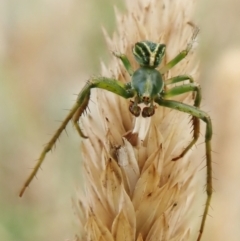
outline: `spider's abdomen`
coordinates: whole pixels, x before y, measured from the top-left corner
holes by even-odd
[[[132,77],[132,87],[138,94],[140,98],[144,97],[148,97],[151,99],[153,98],[159,93],[163,90],[164,84],[160,72],[155,69],[151,68],[141,67],[139,69],[135,71]]]

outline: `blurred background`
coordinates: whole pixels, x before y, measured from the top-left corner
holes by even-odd
[[[71,198],[75,196],[81,182],[79,149],[80,139],[71,126],[67,128],[67,134],[62,135],[56,149],[48,155],[40,171],[22,198],[18,198],[19,191],[40,153],[42,148],[59,125],[58,121],[63,119],[67,113],[65,109],[69,109],[73,104],[77,94],[90,75],[99,74],[100,68],[99,60],[103,60],[107,63],[111,55],[106,46],[101,28],[103,25],[111,35],[115,28],[113,5],[124,12],[124,0],[90,0],[86,1],[64,0],[26,1],[0,0],[0,240],[9,241],[29,241],[72,240],[77,230],[78,221],[74,215]],[[212,116],[214,131],[213,147],[215,186],[210,219],[208,218],[206,231],[203,240],[224,241],[240,241],[240,106],[240,2],[236,0],[198,0],[196,18],[201,30],[199,54],[201,58],[201,75],[200,82],[202,86],[204,99],[203,108]]]

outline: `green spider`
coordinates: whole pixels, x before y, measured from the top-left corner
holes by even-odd
[[[22,196],[25,191],[38,171],[47,153],[51,150],[64,129],[71,119],[77,131],[81,137],[86,138],[79,126],[78,122],[82,114],[87,107],[90,99],[90,93],[92,88],[98,88],[110,91],[126,99],[133,98],[135,99],[130,101],[129,110],[137,118],[141,113],[143,117],[150,117],[154,115],[155,109],[154,103],[166,107],[190,114],[192,116],[193,132],[193,139],[180,155],[171,160],[176,161],[184,156],[198,140],[200,129],[200,119],[206,123],[205,141],[207,174],[206,181],[206,187],[207,197],[197,240],[200,241],[204,228],[209,208],[212,194],[212,171],[211,148],[212,127],[211,120],[208,114],[199,109],[201,100],[201,91],[199,87],[189,75],[181,75],[165,80],[161,76],[186,57],[192,47],[193,42],[198,34],[199,29],[196,27],[192,38],[186,49],[182,51],[174,58],[159,70],[156,69],[160,64],[165,53],[166,45],[147,41],[137,42],[133,48],[133,54],[140,67],[134,72],[127,57],[123,54],[114,53],[115,56],[120,59],[127,71],[131,77],[131,82],[125,84],[115,79],[103,77],[90,79],[79,94],[76,102],[69,113],[48,143],[44,148],[35,167],[21,189],[19,196]],[[192,106],[177,101],[166,99],[167,98],[179,95],[188,92],[194,92],[194,105]],[[172,84],[181,82],[186,80],[190,83],[179,86],[176,86],[167,90],[164,87]],[[140,102],[146,105],[142,111],[139,106]]]

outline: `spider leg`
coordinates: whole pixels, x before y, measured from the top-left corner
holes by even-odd
[[[130,76],[132,76],[134,71],[133,70],[131,64],[129,60],[125,54],[123,54],[116,52],[112,51],[114,52],[112,52],[114,56],[120,59],[124,66]]]
[[[167,84],[177,83],[178,82],[186,80],[189,80],[190,82],[189,84],[179,85],[181,86],[176,86],[170,89],[163,91],[165,92],[160,95],[164,98],[167,98],[171,97],[185,93],[189,92],[193,92],[194,104],[195,107],[200,107],[201,100],[202,98],[201,93],[201,89],[199,85],[194,82],[192,78],[186,75],[182,75],[180,76],[174,77],[170,79],[166,80]]]
[[[107,90],[125,98],[130,98],[134,96],[136,94],[132,91],[131,86],[131,84],[129,83],[124,84],[121,82],[114,79],[112,79],[104,77],[99,77],[101,78],[94,78],[90,79],[79,94],[77,102],[81,103],[81,105],[75,113],[72,119],[74,125],[77,131],[81,137],[86,138],[88,138],[82,132],[78,122],[81,116],[87,107],[89,102],[90,96],[90,90],[93,88],[99,88]]]
[[[205,205],[204,212],[202,217],[201,224],[198,236],[197,241],[200,241],[204,228],[206,220],[210,205],[213,188],[212,185],[212,168],[211,149],[212,127],[211,120],[208,114],[201,110],[196,107],[192,106],[179,102],[171,100],[165,100],[158,96],[155,100],[156,104],[157,103],[161,106],[163,106],[181,111],[189,114],[193,116],[198,119],[200,119],[206,123],[205,141],[206,157],[207,176],[206,177],[206,187],[207,197]]]
[[[176,83],[181,82],[187,80],[189,80],[190,83],[194,83],[194,82],[193,78],[189,75],[181,75],[177,76],[170,78],[166,80],[164,80],[164,84],[167,85]]]
[[[190,41],[187,45],[186,49],[183,50],[176,56],[171,60],[164,66],[161,68],[160,69],[161,74],[163,74],[165,73],[172,68],[188,55],[188,54],[192,48],[193,44],[194,43],[199,32],[199,28],[197,26],[190,24],[194,29],[193,32],[192,37]]]
[[[24,194],[25,190],[29,185],[34,177],[37,173],[41,165],[44,160],[47,153],[52,149],[62,132],[66,127],[69,122],[72,118],[75,113],[78,109],[79,108],[79,104],[77,102],[72,108],[69,113],[65,118],[63,122],[62,122],[60,126],[50,140],[46,145],[42,151],[38,160],[33,170],[25,182],[21,190],[19,195],[20,197]]]
[[[195,83],[189,83],[189,84],[178,86],[176,86],[164,92],[162,95],[163,98],[166,98],[193,91],[192,92],[194,93],[193,98],[194,96],[194,106],[198,108],[199,108],[201,101],[201,91],[200,86]],[[171,160],[176,161],[183,157],[194,145],[197,141],[199,137],[200,129],[200,122],[198,117],[192,116],[193,134],[193,138],[192,140],[184,150],[176,157]],[[174,83],[184,80],[188,79],[188,76],[179,76],[171,78],[169,82]],[[190,82],[191,81],[193,79],[189,79]]]
[[[164,80],[164,83],[165,87],[168,85],[180,82],[187,80],[191,83],[194,83],[194,79],[189,75],[181,75],[177,76],[170,78],[166,80]],[[193,91],[193,99],[195,99],[195,95]]]
[[[77,131],[81,137],[86,138],[88,137],[84,135],[79,126],[78,121],[84,111],[87,107],[89,102],[91,89],[94,88],[99,88],[107,90],[125,98],[130,98],[134,96],[135,92],[131,89],[131,85],[129,83],[125,84],[119,81],[109,78],[101,77],[99,78],[93,78],[88,81],[82,90],[79,94],[76,102],[55,133],[50,140],[46,145],[42,151],[38,160],[35,166],[27,179],[24,184],[20,192],[19,196],[21,197],[27,188],[38,171],[45,158],[46,155],[53,147],[63,131],[66,127],[70,120],[73,120],[74,125]]]

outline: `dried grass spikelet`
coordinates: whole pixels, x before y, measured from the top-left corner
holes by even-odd
[[[83,141],[82,147],[85,193],[79,197],[79,203],[80,235],[78,240],[104,240],[108,241],[137,240],[160,240],[175,241],[188,240],[192,226],[189,220],[189,215],[195,191],[194,177],[198,164],[191,161],[188,154],[178,162],[171,162],[172,158],[178,155],[191,139],[191,124],[189,124],[189,115],[158,106],[155,115],[150,118],[136,118],[128,111],[129,101],[107,91],[101,90],[94,90],[91,95],[90,114],[83,119],[83,129],[90,139]],[[186,47],[191,38],[193,30],[187,23],[192,20],[194,1],[184,0],[135,0],[126,2],[128,14],[124,15],[119,14],[116,10],[117,30],[112,39],[105,34],[109,49],[126,54],[135,69],[138,67],[132,56],[132,47],[137,41],[148,40],[167,44],[166,56],[163,61],[163,65]],[[194,51],[191,51],[187,57],[167,73],[164,77],[168,78],[182,74],[191,74],[196,80],[198,73],[198,65],[194,60]],[[124,82],[129,82],[130,78],[119,59],[113,56],[109,66],[102,65],[102,76],[113,77]],[[187,93],[174,99],[192,104],[192,95]]]

